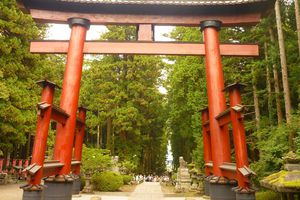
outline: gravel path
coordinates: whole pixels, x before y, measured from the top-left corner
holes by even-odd
[[[164,199],[160,184],[156,182],[144,182],[136,187],[135,191],[129,196],[129,200],[142,200],[140,199],[147,200],[160,200]]]
[[[91,195],[82,194],[77,196],[73,196],[72,200],[204,200],[203,198],[197,197],[164,197],[159,183],[148,182],[144,182],[136,187],[135,191],[130,194],[129,196],[125,194],[122,196],[119,194],[114,195],[113,193],[107,194],[106,193]],[[23,190],[19,188],[21,184],[8,184],[4,185],[0,185],[0,200],[22,200],[22,198]]]

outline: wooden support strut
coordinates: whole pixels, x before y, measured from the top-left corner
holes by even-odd
[[[207,163],[211,161],[212,160],[211,151],[211,139],[209,131],[205,126],[205,122],[209,119],[209,115],[208,108],[204,109],[203,108],[201,115],[202,113],[202,121],[203,137],[204,155],[204,162]],[[208,167],[205,167],[205,175],[207,176],[211,175],[211,172]]]
[[[67,120],[67,119],[71,116],[62,109],[54,105],[49,104],[45,102],[41,102],[37,104],[38,110],[38,114],[42,116],[43,116],[46,110],[51,107],[52,110],[51,115],[51,119],[62,125],[66,125],[65,124]],[[78,117],[76,119],[76,127],[79,128],[85,125],[85,121],[84,121]]]
[[[24,171],[26,171],[30,176],[35,178],[38,174],[39,173],[37,172],[42,173],[42,177],[46,177],[58,174],[64,165],[63,163],[62,163],[58,160],[46,160],[43,165],[38,165],[35,163],[25,167]],[[81,157],[82,151],[83,137],[85,122],[85,117],[83,117],[83,114],[79,114],[78,119],[80,118],[81,119],[79,123],[77,126],[78,133],[82,136],[82,139],[76,139],[74,153],[74,158],[71,162],[71,167],[75,174],[79,175],[80,171]],[[84,109],[85,108],[80,108],[80,110]],[[76,137],[78,137],[77,134]],[[79,111],[82,112],[84,111]]]
[[[75,139],[74,154],[74,159],[79,162],[79,164],[75,165],[72,162],[72,172],[73,170],[74,174],[79,175],[80,173],[80,164],[82,157],[82,149],[84,138],[85,125],[84,124],[79,128],[77,127],[75,135]],[[86,117],[86,113],[87,109],[83,107],[79,107],[79,109],[78,118],[83,122],[85,122]]]
[[[231,109],[230,110],[230,114],[232,125],[233,133],[233,137],[235,153],[237,173],[237,179],[239,188],[242,189],[248,190],[250,186],[248,176],[252,174],[252,169],[251,171],[248,167],[249,165],[248,160],[246,140],[245,127],[244,129],[243,119],[241,111],[244,109],[241,105],[241,100],[240,89],[244,87],[244,85],[237,83],[236,83],[226,87],[225,90],[229,91],[230,105]]]
[[[119,54],[152,55],[187,55],[196,56],[205,55],[205,51],[204,44],[198,43],[171,42],[129,42],[118,42],[96,41],[86,41],[84,46],[83,53],[88,54]],[[67,53],[69,45],[69,41],[33,41],[30,45],[30,53],[55,54],[63,54]],[[259,48],[257,44],[220,44],[220,52],[222,56],[250,56],[252,57],[259,56]]]
[[[48,132],[50,124],[52,110],[51,107],[53,101],[54,95],[54,89],[56,85],[54,83],[44,80],[37,83],[43,87],[41,101],[46,103],[46,104],[51,106],[47,106],[45,111],[44,111],[43,115],[38,115],[38,117],[36,129],[35,141],[34,141],[32,157],[31,164],[32,167],[26,171],[33,175],[31,172],[31,170],[34,174],[34,176],[28,176],[30,177],[29,181],[29,185],[33,186],[32,189],[41,184],[41,180],[43,176],[43,168],[46,148],[47,142]]]

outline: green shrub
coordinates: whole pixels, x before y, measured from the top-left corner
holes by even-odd
[[[115,191],[119,189],[123,184],[123,179],[121,175],[115,173],[115,172],[108,171],[97,174],[94,174],[92,177],[92,183],[94,187],[95,190],[102,191]]]
[[[272,191],[264,191],[262,192],[257,192],[256,195],[256,200],[277,200],[278,198],[277,193],[276,193]]]
[[[177,177],[177,173],[173,173],[171,177],[172,180],[175,181],[176,181]]]
[[[126,160],[122,162],[121,165],[120,169],[122,173],[127,174],[134,173],[137,169],[137,164],[133,161]]]
[[[133,177],[130,175],[122,175],[123,181],[124,184],[127,185],[130,183]]]
[[[83,147],[82,156],[82,165],[81,169],[83,174],[89,173],[93,174],[97,172],[100,172],[108,170],[110,168],[111,168],[112,163],[111,162],[111,158],[109,155],[107,150],[94,148],[89,148],[84,145]]]

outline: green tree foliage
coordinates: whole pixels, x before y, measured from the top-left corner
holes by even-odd
[[[35,108],[40,99],[40,88],[34,83],[42,79],[46,79],[60,83],[63,68],[61,68],[63,62],[63,58],[54,56],[40,56],[29,53],[29,46],[30,40],[39,39],[44,38],[46,25],[38,25],[34,22],[29,14],[25,14],[18,8],[15,0],[4,0],[0,2],[0,151],[4,152],[5,156],[13,151],[18,149],[21,145],[25,144],[29,135],[34,135],[37,116]],[[20,155],[13,155],[16,157],[20,157]]]
[[[140,166],[139,170],[149,173],[156,171],[160,166],[164,166],[164,160],[166,152],[166,148],[161,149],[162,143],[165,143],[163,127],[165,118],[164,107],[164,97],[158,90],[160,83],[161,70],[163,69],[164,64],[159,57],[122,55],[115,55],[99,57],[88,63],[88,69],[84,71],[83,80],[83,85],[81,93],[83,103],[87,105],[90,110],[87,121],[92,130],[95,134],[98,125],[106,126],[106,141],[103,141],[113,155],[118,155],[121,160],[126,160],[136,165]],[[117,40],[130,40],[135,38],[135,27],[126,27],[109,26],[107,33],[102,36],[102,39]],[[110,134],[109,128],[112,130]]]
[[[5,0],[0,2],[0,148],[5,154],[13,150],[13,148],[26,142],[26,134],[31,134],[35,129],[36,112],[35,111],[33,102],[37,103],[37,87],[34,87],[34,82],[36,77],[34,73],[39,64],[40,57],[29,53],[29,41],[41,37],[44,31],[38,31],[38,28],[31,18],[30,15],[24,14],[17,8],[15,1]]]
[[[93,148],[89,148],[84,145],[83,147],[82,156],[82,168],[83,173],[97,173],[102,172],[109,169],[110,168],[112,164],[111,162],[111,158],[109,154],[109,152],[105,151],[105,150]]]

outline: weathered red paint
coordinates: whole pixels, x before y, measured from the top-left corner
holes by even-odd
[[[221,128],[218,123],[215,117],[219,114],[226,109],[226,102],[225,95],[222,91],[224,88],[224,80],[222,68],[220,50],[219,45],[218,32],[217,28],[213,27],[207,27],[203,29],[204,34],[205,50],[206,72],[207,83],[208,103],[209,114],[211,142],[212,153],[213,169],[214,175],[219,176],[223,176],[221,169],[218,167],[224,162],[231,162],[230,153],[230,141],[229,134],[227,125]]]
[[[35,163],[36,165],[43,166],[44,163],[45,154],[47,142],[48,132],[50,124],[52,110],[50,105],[43,113],[43,115],[39,115],[38,118],[37,122],[35,138],[34,142],[33,149],[31,164]],[[41,102],[45,102],[51,105],[52,105],[53,102],[55,85],[44,82],[43,87]],[[37,185],[41,183],[41,179],[43,178],[43,167],[31,178],[31,179],[29,183],[33,185]]]
[[[74,159],[78,161],[81,161],[82,155],[82,149],[84,138],[85,125],[84,124],[82,125],[76,129],[75,141],[74,154]],[[80,107],[79,110],[78,118],[83,121],[85,122],[86,116],[86,109],[82,107]],[[75,167],[74,174],[79,175],[80,173],[80,165],[76,165]]]
[[[61,125],[65,125],[66,122],[69,117],[69,116],[66,112],[61,109],[54,106],[53,106],[52,110],[52,114],[51,118],[58,123],[63,124]]]
[[[203,136],[204,154],[204,162],[207,163],[210,161],[212,161],[211,150],[211,139],[210,134],[208,130],[206,130],[205,125],[205,121],[206,123],[209,118],[208,109],[204,109],[203,111],[202,109],[202,122]],[[210,173],[210,169],[207,167],[205,167],[205,175],[207,176],[211,175]]]
[[[24,168],[26,168],[28,166],[29,162],[30,161],[26,159],[24,163]]]
[[[3,165],[4,159],[0,159],[0,173],[2,173],[3,167]]]
[[[22,166],[23,161],[21,160],[19,160],[18,165],[19,167],[23,167]]]
[[[142,55],[182,55],[201,56],[205,55],[204,48],[204,44],[199,43],[175,42],[153,42],[141,41],[123,42],[101,41],[86,41],[85,43],[83,52],[86,54],[119,54]],[[32,41],[30,45],[30,53],[55,54],[63,54],[67,53],[69,44],[68,41]],[[222,56],[253,56],[259,56],[259,46],[255,44],[220,44],[220,51]]]
[[[230,123],[231,123],[230,111],[228,108],[226,111],[222,113],[222,115],[217,116],[216,119],[218,120],[219,126],[223,127],[224,126],[229,124]]]
[[[79,97],[80,83],[82,73],[83,55],[84,42],[86,37],[87,27],[81,25],[75,24],[72,28],[68,51],[67,56],[67,60],[60,102],[60,108],[64,110],[70,116],[64,125],[58,124],[54,150],[54,159],[59,161],[65,165],[62,168],[59,172],[59,174],[69,174],[71,167],[72,153],[74,137],[75,130],[76,124],[76,116]]]
[[[19,160],[18,165],[19,168],[18,173],[21,173],[22,171],[21,167],[22,168],[23,161],[21,160]]]
[[[241,104],[241,97],[239,89],[240,88],[238,84],[236,84],[229,88],[229,94],[231,111],[230,113],[232,124],[233,133],[233,137],[235,153],[236,163],[237,169],[249,165],[247,153],[246,137],[245,130],[243,122],[243,118],[241,112],[236,112],[232,107],[237,106],[235,105]],[[248,188],[249,186],[249,179],[241,174],[239,170],[237,170],[237,176],[238,186],[242,187],[243,188]]]

